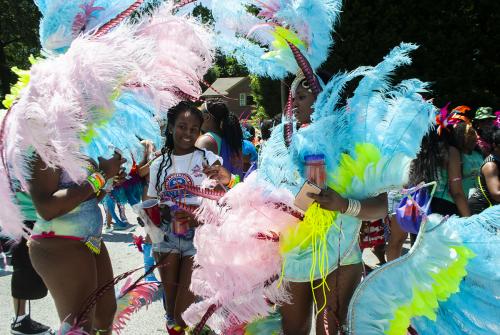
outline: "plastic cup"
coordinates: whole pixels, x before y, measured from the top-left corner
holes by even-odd
[[[175,213],[180,210],[177,206],[172,206],[171,208],[170,206],[171,222],[171,229],[173,234],[180,237],[184,236],[188,233],[189,229],[189,225],[185,222],[178,221],[175,217]]]

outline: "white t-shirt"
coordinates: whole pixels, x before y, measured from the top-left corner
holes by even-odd
[[[209,151],[203,150],[204,151],[196,150],[193,153],[182,156],[172,155],[172,163],[167,170],[163,169],[160,176],[160,195],[157,191],[156,186],[160,165],[162,161],[161,155],[150,167],[150,180],[147,193],[148,197],[158,198],[164,200],[169,198],[179,200],[182,198],[186,199],[190,197],[185,191],[177,189],[184,185],[196,186],[200,186],[207,177],[203,172],[203,164],[213,165],[217,161],[223,163],[222,158]],[[169,158],[165,155],[165,161]]]

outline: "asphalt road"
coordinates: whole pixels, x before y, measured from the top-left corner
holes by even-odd
[[[134,247],[129,244],[132,242],[132,234],[141,234],[141,229],[137,224],[134,228],[124,231],[115,231],[109,234],[104,234],[104,239],[108,248],[113,266],[114,274],[116,275],[138,267],[142,266],[142,255]],[[122,333],[138,335],[147,334],[166,334],[164,323],[164,312],[161,299],[158,299],[146,309],[143,309],[133,316]],[[10,324],[14,315],[10,291],[11,267],[5,271],[0,270],[0,335],[10,334]],[[58,318],[52,298],[49,294],[46,298],[32,302],[31,307],[32,310],[31,315],[33,319],[56,328],[59,326]],[[365,252],[363,256],[366,263],[372,265],[377,262],[375,256],[370,252]],[[128,206],[126,212],[131,223],[136,223],[135,216]]]

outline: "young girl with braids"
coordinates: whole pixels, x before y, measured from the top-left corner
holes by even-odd
[[[243,134],[238,119],[234,114],[230,112],[226,104],[220,99],[209,99],[203,104],[201,109],[203,117],[202,129],[203,135],[196,141],[196,147],[206,149],[222,157],[224,161],[223,166],[233,174],[243,177],[243,158],[242,154],[243,138]]]
[[[168,114],[168,127],[166,131],[166,142],[161,155],[152,165],[150,169],[150,181],[147,194],[149,198],[157,198],[162,202],[171,205],[174,200],[187,204],[197,204],[198,198],[189,196],[181,189],[183,185],[200,186],[204,179],[210,177],[225,185],[231,183],[231,176],[228,171],[221,167],[222,159],[210,151],[198,148],[194,145],[200,133],[203,117],[200,111],[187,102],[181,102],[170,110]],[[193,257],[196,252],[193,242],[194,234],[194,228],[199,224],[193,216],[172,206],[162,208],[162,229],[165,233],[164,239],[161,243],[153,244],[153,250],[160,266],[159,271],[166,295],[167,327],[169,334],[183,334],[183,329],[187,326],[180,315],[195,301],[195,297],[189,289],[193,267]],[[182,225],[185,231],[181,233],[175,228]]]

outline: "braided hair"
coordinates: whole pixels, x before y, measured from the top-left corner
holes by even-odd
[[[422,140],[421,149],[416,158],[411,163],[409,179],[409,185],[416,185],[423,181],[428,182],[433,181],[438,179],[438,174],[439,168],[444,166],[447,158],[447,141],[439,136],[436,129],[432,127]]]
[[[458,124],[447,126],[439,136],[435,128],[431,129],[428,134],[426,134],[422,140],[421,150],[414,161],[412,161],[410,172],[410,185],[415,185],[422,181],[430,181],[437,180],[439,168],[443,168],[447,165],[449,147],[453,146],[462,152],[466,145],[466,135],[471,125],[465,122],[459,122]]]
[[[234,114],[230,112],[227,106],[223,100],[218,98],[213,99],[208,99],[206,102],[206,108],[207,112],[214,117],[216,124],[221,126],[222,137],[226,142],[232,155],[239,156],[241,155],[243,140],[243,135],[238,118]]]
[[[192,103],[185,101],[181,101],[180,103],[173,107],[168,111],[168,127],[165,128],[165,138],[166,136],[165,144],[161,151],[161,160],[160,165],[158,171],[157,178],[155,186],[157,193],[161,193],[161,183],[162,171],[167,170],[173,165],[172,155],[175,146],[173,134],[168,130],[174,128],[176,121],[179,115],[184,112],[188,111],[199,119],[201,125],[203,122],[203,117],[201,111],[196,108]],[[206,161],[205,151],[195,147],[195,150],[198,150],[202,152]],[[165,174],[165,178],[167,177]]]

